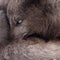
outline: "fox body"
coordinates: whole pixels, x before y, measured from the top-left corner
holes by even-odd
[[[44,38],[48,39],[53,38],[57,38],[58,37],[59,39],[60,35],[60,6],[59,8],[60,4],[59,6],[60,2],[59,4],[60,0],[52,0],[54,1],[50,0],[29,0],[31,1],[27,0],[7,0],[4,6],[6,9],[6,14],[9,20],[11,32],[11,36],[13,37],[14,35],[14,38],[23,37],[25,36],[26,37],[30,35],[35,33],[38,34]],[[3,3],[3,0],[2,1]],[[2,3],[1,4],[2,6]]]

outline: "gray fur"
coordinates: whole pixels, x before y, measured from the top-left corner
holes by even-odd
[[[41,34],[44,38],[49,38],[47,39],[52,38],[60,37],[60,13],[59,15],[60,11],[60,7],[59,9],[60,4],[59,6],[60,2],[59,4],[60,0],[52,0],[54,1],[50,0],[34,0],[36,1],[32,0],[28,1],[29,0],[11,0],[8,5],[7,10],[7,15],[9,19],[11,29],[12,35],[15,37],[13,38],[24,37],[26,34],[27,36],[33,34],[33,33],[37,33]],[[19,23],[19,20],[21,20],[21,23]]]
[[[0,45],[3,44],[3,46],[5,42],[6,43],[9,37],[9,32],[8,34],[9,28],[8,24],[5,13],[4,14],[4,10],[0,10]]]
[[[7,17],[8,17],[10,25],[11,33],[12,37],[13,36],[15,37],[13,38],[24,37],[26,34],[27,36],[33,34],[34,33],[38,33],[44,37],[45,39],[45,37],[48,38],[53,38],[60,37],[60,13],[59,15],[60,11],[60,6],[59,8],[60,4],[59,6],[60,2],[59,4],[60,0],[52,0],[54,1],[50,0],[29,0],[31,1],[27,0],[6,0],[8,1],[2,0],[0,6],[4,7],[5,8],[6,8]],[[3,5],[1,4],[4,3]]]

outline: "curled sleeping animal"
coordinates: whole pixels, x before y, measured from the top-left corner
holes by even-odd
[[[50,39],[59,38],[60,36],[60,6],[59,8],[60,4],[59,6],[60,2],[59,4],[60,1],[58,0],[52,0],[54,1],[50,0],[11,0],[8,5],[7,10],[7,15],[9,19],[10,26],[11,30],[11,36],[15,38],[15,39],[18,38],[24,38],[22,37],[27,38],[28,38],[28,37],[33,35],[41,37],[47,41]]]

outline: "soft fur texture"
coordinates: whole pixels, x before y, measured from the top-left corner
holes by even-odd
[[[7,15],[9,19],[11,29],[12,33],[12,34],[14,37],[15,38],[21,37],[19,38],[26,36],[24,37],[28,37],[30,35],[35,33],[41,35],[39,36],[43,36],[41,37],[47,40],[53,38],[54,39],[55,38],[59,38],[60,36],[60,14],[59,16],[60,11],[58,10],[60,10],[59,5],[60,7],[59,3],[60,4],[59,2],[60,0],[52,0],[54,1],[50,0],[29,0],[31,1],[27,0],[11,0],[8,5],[7,10]]]
[[[0,3],[0,5],[4,11],[1,11],[1,15],[2,14],[0,17],[4,17],[9,19],[10,27],[11,33],[13,36],[11,37],[15,38],[19,38],[20,39],[13,40],[12,40],[11,44],[10,41],[8,45],[6,45],[3,43],[2,43],[5,47],[5,48],[0,45],[0,47],[3,47],[1,48],[0,49],[0,60],[60,60],[60,40],[57,39],[56,41],[54,38],[54,42],[51,38],[51,41],[47,43],[44,42],[43,39],[39,39],[34,37],[34,38],[29,39],[29,37],[27,41],[23,39],[20,38],[23,38],[24,36],[26,37],[30,35],[31,34],[36,33],[34,34],[38,33],[39,36],[40,34],[44,37],[49,37],[50,40],[51,36],[53,38],[59,37],[60,35],[60,19],[59,21],[60,17],[60,0],[9,0],[11,1],[7,0],[9,1],[5,0],[0,0],[1,5]],[[4,23],[5,23],[5,24],[0,25],[2,26],[0,27],[6,26],[0,31],[0,32],[2,31],[2,32],[6,31],[7,27],[9,24],[5,25],[6,24],[6,23],[6,19]],[[4,22],[1,21],[5,19],[1,18],[0,19],[1,23],[2,23]],[[7,13],[7,17],[5,17],[6,14],[4,13]],[[2,33],[6,35],[8,34]],[[4,31],[3,31],[2,30],[4,29]],[[4,1],[4,5],[3,3]],[[2,36],[4,36],[3,34]]]
[[[9,29],[8,22],[6,18],[6,16],[4,10],[0,10],[0,46],[1,44],[4,45],[6,43],[9,37]]]
[[[59,38],[60,36],[60,14],[59,16],[60,10],[59,12],[60,8],[59,9],[60,4],[59,6],[60,2],[59,4],[60,0],[52,0],[54,1],[50,0],[29,0],[31,1],[27,0],[9,0],[5,1],[7,0],[1,0],[3,1],[0,0],[1,2],[0,6],[4,8],[3,9],[7,10],[6,11],[7,17],[9,20],[11,32],[11,36],[13,36],[13,38],[21,38],[22,37],[23,39],[24,35],[26,39],[29,35],[33,34],[37,34],[41,36],[43,38],[47,40],[53,38],[54,39],[55,38]]]

